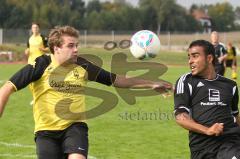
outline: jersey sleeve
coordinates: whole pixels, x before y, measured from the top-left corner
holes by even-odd
[[[174,98],[174,112],[175,116],[181,113],[185,112],[189,114],[190,114],[190,95],[190,91],[188,83],[186,81],[186,76],[188,75],[182,75],[177,81],[175,85]]]
[[[21,69],[10,78],[9,81],[10,82],[13,84],[16,90],[16,91],[26,87],[26,86],[32,82],[37,80],[40,79],[45,70],[49,64],[50,62],[50,57],[46,56],[48,55],[44,55],[39,57],[35,60],[35,64],[29,64],[24,67]]]
[[[223,54],[223,55],[227,54],[227,51],[225,47],[224,46],[223,44],[221,49]]]
[[[232,114],[233,116],[237,116],[239,114],[238,103],[239,102],[238,89],[237,85],[236,84],[233,88],[233,96],[232,105],[231,110],[232,108]]]
[[[236,57],[236,48],[234,47],[232,47],[234,57],[235,55]]]
[[[45,48],[48,47],[48,37],[47,37],[43,35],[41,35],[43,43],[43,44]]]
[[[30,45],[29,42],[29,37],[27,43],[27,47],[28,49]]]
[[[84,68],[87,72],[87,77],[89,81],[95,81],[99,83],[104,84],[109,86],[113,84],[116,78],[116,74],[109,72],[100,67],[99,67],[88,61],[80,57],[78,57],[77,62],[77,64]]]

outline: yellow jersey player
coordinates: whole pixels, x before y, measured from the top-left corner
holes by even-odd
[[[157,82],[135,78],[128,78],[122,75],[118,75],[107,71],[97,66],[78,55],[78,49],[79,33],[75,28],[68,26],[63,26],[51,30],[49,37],[49,48],[52,54],[50,55],[42,55],[36,59],[34,64],[29,64],[24,67],[14,75],[10,79],[0,90],[0,115],[1,115],[9,97],[12,93],[32,84],[34,103],[33,110],[35,125],[35,134],[36,148],[38,159],[86,159],[88,154],[88,128],[84,111],[85,109],[85,97],[84,93],[85,87],[87,81],[94,81],[106,85],[122,88],[149,88],[157,91],[161,93],[172,89],[172,85],[165,81],[161,80]]]
[[[232,79],[237,79],[237,65],[236,50],[234,46],[233,46],[231,42],[229,42],[227,46],[227,56],[226,63],[226,67],[230,67],[232,71],[232,75],[231,73]]]
[[[27,43],[27,49],[25,51],[25,55],[29,56],[28,57],[28,63],[33,63],[37,57],[41,56],[42,55],[47,52],[48,52],[47,41],[47,37],[44,37],[40,32],[40,28],[38,23],[32,23],[31,29],[32,33],[32,34]]]

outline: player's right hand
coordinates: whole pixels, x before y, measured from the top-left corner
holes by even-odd
[[[218,136],[222,134],[223,132],[224,124],[222,123],[216,123],[214,124],[210,127],[207,129],[206,134],[210,136],[214,135],[212,136]]]
[[[25,54],[28,58],[29,54],[29,49],[27,48],[24,53],[25,53]]]

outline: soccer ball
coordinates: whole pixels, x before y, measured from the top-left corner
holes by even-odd
[[[132,36],[131,41],[130,51],[134,57],[139,59],[142,60],[156,57],[160,50],[160,41],[157,35],[151,31],[147,30],[142,30],[137,32]]]

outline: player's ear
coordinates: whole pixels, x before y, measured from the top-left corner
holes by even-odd
[[[54,47],[54,53],[57,53],[59,49],[59,47],[55,46]]]
[[[207,59],[208,63],[213,63],[214,57],[213,59],[213,55],[209,54],[208,56],[207,54]]]

